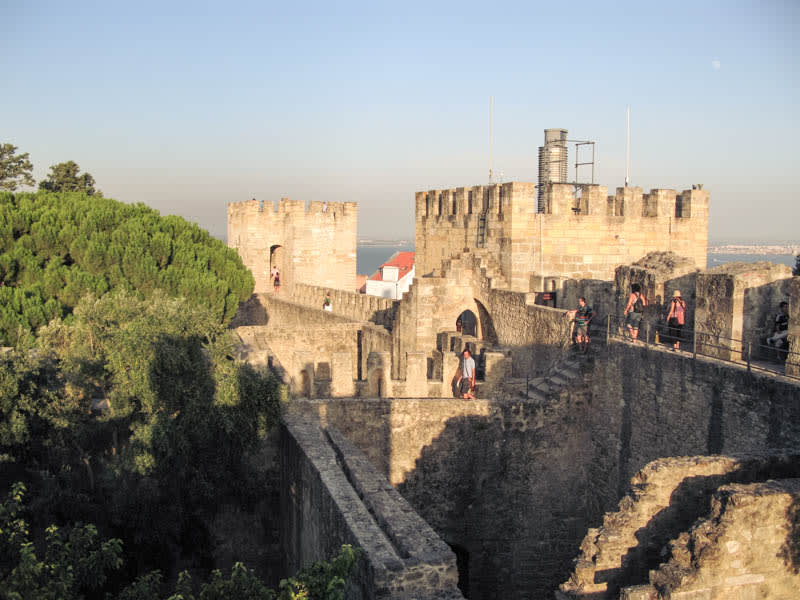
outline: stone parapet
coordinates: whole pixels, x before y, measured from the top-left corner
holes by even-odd
[[[697,331],[702,333],[697,340],[698,352],[726,360],[747,360],[751,348],[759,345],[769,321],[777,313],[779,301],[788,299],[792,278],[789,266],[766,262],[748,263],[739,262],[726,264],[697,274],[697,304],[695,322]]]
[[[308,284],[299,283],[294,286],[291,296],[291,300],[299,304],[314,308],[321,308],[325,299],[329,295],[332,306],[332,313],[356,320],[363,321],[368,321],[384,327],[391,332],[395,314],[399,301],[355,292]]]
[[[463,597],[457,589],[456,557],[436,534],[374,468],[362,453],[332,427],[325,433],[316,423],[286,415],[281,433],[282,509],[282,538],[289,571],[293,572],[312,561],[328,559],[344,544],[355,545],[364,551],[355,580],[351,582],[346,595],[348,599],[377,599],[406,600],[411,598],[456,600]]]

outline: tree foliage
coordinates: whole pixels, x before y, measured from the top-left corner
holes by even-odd
[[[145,299],[160,289],[172,296],[190,298],[194,304],[208,308],[219,323],[229,323],[240,303],[252,294],[253,278],[235,252],[195,225],[175,216],[161,217],[158,212],[141,204],[129,205],[105,198],[78,193],[0,193],[0,345],[16,345],[21,338],[57,317],[66,317],[87,292],[99,296],[118,289],[130,291]]]
[[[102,195],[102,193],[95,189],[95,181],[92,175],[86,172],[80,175],[80,168],[75,162],[70,160],[51,166],[48,177],[39,183],[39,189],[51,192],[80,192],[89,195]]]
[[[89,296],[80,301],[68,323],[58,318],[41,330],[35,348],[21,348],[0,362],[0,451],[6,463],[46,477],[36,477],[38,513],[42,519],[94,522],[110,528],[155,564],[167,564],[187,541],[187,532],[200,532],[225,498],[246,499],[258,477],[249,471],[244,457],[277,419],[280,393],[276,380],[232,359],[234,348],[232,337],[208,310],[158,292],[145,301],[123,290],[97,298]],[[97,416],[98,399],[109,408]]]
[[[19,185],[34,186],[35,182],[32,176],[32,165],[29,159],[29,153],[17,154],[17,147],[9,143],[2,143],[0,146],[0,190],[15,191]]]
[[[204,556],[211,537],[208,526],[222,503],[244,506],[257,502],[264,478],[245,459],[278,418],[281,388],[274,378],[234,359],[235,349],[232,336],[209,309],[156,291],[147,300],[123,289],[100,297],[83,297],[68,320],[56,318],[18,348],[0,358],[0,462],[6,476],[13,474],[33,489],[33,526],[38,532],[52,524],[95,523],[98,529],[124,541],[126,554],[138,571],[148,568],[170,568],[182,555]]]
[[[800,254],[796,256],[796,260],[795,265],[793,268],[793,275],[796,276],[800,276]]]
[[[4,482],[21,481],[31,491],[24,517],[19,486],[0,509],[0,598],[119,598],[123,600],[161,600],[167,582],[175,581],[179,565],[190,567],[195,574],[209,568],[213,538],[210,527],[221,505],[254,506],[262,499],[265,478],[248,459],[278,418],[283,389],[273,377],[235,359],[236,347],[226,325],[254,284],[235,252],[177,216],[164,218],[143,205],[125,205],[106,198],[73,192],[0,193],[0,339],[15,346],[0,355],[0,474]],[[357,554],[346,548],[340,558],[288,579],[277,593],[267,589],[245,565],[237,565],[228,577],[213,571],[207,582],[196,584],[187,573],[180,576],[172,600],[213,600],[219,598],[340,599]]]
[[[122,567],[122,541],[118,539],[100,540],[96,528],[91,525],[73,527],[65,532],[54,526],[48,527],[41,558],[29,534],[28,526],[22,514],[25,485],[16,483],[5,502],[0,505],[0,597],[18,600],[78,600],[92,594],[99,597],[110,576]],[[317,562],[290,578],[282,581],[278,592],[268,589],[254,573],[241,563],[236,563],[227,577],[219,570],[212,571],[208,581],[196,585],[188,571],[180,573],[173,593],[163,594],[164,585],[161,572],[157,570],[140,575],[115,595],[106,594],[107,599],[114,597],[118,600],[313,600],[344,600],[346,582],[358,561],[360,551],[344,544],[337,556],[328,562]]]

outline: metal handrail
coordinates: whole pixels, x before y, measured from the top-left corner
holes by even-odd
[[[785,375],[785,363],[800,364],[800,350],[782,349],[760,343],[754,343],[750,340],[737,339],[693,328],[682,328],[679,341],[685,351],[690,344],[693,360],[699,355],[736,364],[745,364],[749,372],[754,369],[770,372],[795,379],[800,379],[800,375]],[[626,318],[618,315],[607,315],[606,332],[606,345],[613,338],[633,341],[626,324]],[[668,343],[657,337],[659,333],[663,335],[669,328],[666,324],[656,327],[654,332],[652,322],[644,321],[639,329],[637,341],[647,346]],[[783,358],[781,367],[764,364],[756,357],[763,355],[764,350]],[[719,356],[717,351],[740,355],[741,359]]]

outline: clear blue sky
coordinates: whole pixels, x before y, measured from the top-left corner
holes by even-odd
[[[646,189],[703,183],[712,194],[711,238],[799,240],[800,204],[792,181],[798,172],[798,62],[800,2],[633,2],[629,4],[504,2],[235,3],[171,2],[53,2],[0,0],[0,43],[3,59],[0,104],[0,139],[30,153],[38,180],[58,161],[73,160],[94,176],[105,195],[191,218],[218,236],[225,236],[225,203],[249,198],[358,201],[361,236],[401,237],[414,235],[413,191],[486,183],[489,95],[494,96],[494,164],[507,180],[536,181],[538,149],[546,127],[567,127],[571,137],[595,139],[599,145],[598,182],[612,189],[624,183],[624,106],[631,105],[632,183]]]

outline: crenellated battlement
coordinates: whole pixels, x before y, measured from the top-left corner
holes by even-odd
[[[272,215],[295,214],[319,214],[334,218],[340,216],[348,217],[357,215],[357,202],[330,202],[312,201],[307,203],[301,200],[294,200],[285,197],[276,202],[253,199],[245,201],[228,203],[228,216],[238,217],[246,215],[262,215],[267,218]]]
[[[615,266],[632,262],[653,251],[672,251],[692,259],[698,268],[705,268],[706,258],[709,193],[701,189],[674,190],[657,188],[645,193],[641,187],[620,187],[610,196],[606,187],[597,184],[545,183],[538,199],[534,183],[509,182],[498,184],[422,191],[415,194],[417,271],[421,275],[431,274],[448,259],[458,255],[466,248],[483,251],[494,257],[511,289],[522,292],[541,291],[541,283],[547,279],[612,279]]]
[[[518,182],[508,182],[482,186],[461,187],[441,190],[437,189],[418,192],[415,194],[416,214],[417,220],[431,218],[442,218],[464,216],[477,216],[490,213],[501,215],[516,210],[527,210],[529,201],[533,199],[535,192],[534,183]]]

